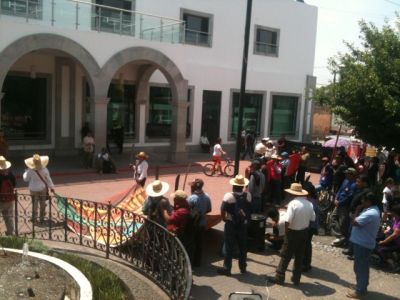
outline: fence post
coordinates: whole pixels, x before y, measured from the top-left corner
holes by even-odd
[[[83,201],[81,200],[79,200],[80,206],[80,245],[82,245],[83,241],[82,232],[83,232],[82,228],[83,224]]]
[[[14,222],[15,230],[14,228],[15,234],[17,237],[18,235],[18,225],[19,221],[18,210],[18,196],[17,191],[18,190],[14,189],[14,195],[15,199],[14,204]]]
[[[51,195],[48,195],[48,199],[47,199],[49,202],[49,217],[48,215],[49,223],[49,240],[52,240],[51,232],[52,230],[52,199]]]
[[[95,212],[94,229],[94,248],[97,249],[97,224],[98,208],[98,204],[97,202],[94,204],[95,206],[94,210]]]
[[[110,200],[107,206],[107,230],[106,247],[106,256],[107,260],[109,258],[110,246],[110,237],[111,223],[110,225],[111,217],[111,203]]]
[[[68,226],[68,215],[67,217],[68,209],[68,201],[67,197],[63,197],[64,201],[64,215],[65,219],[64,228],[64,241],[67,242]]]

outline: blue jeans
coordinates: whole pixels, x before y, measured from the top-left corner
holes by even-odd
[[[356,293],[361,295],[367,293],[367,287],[369,283],[369,261],[372,250],[364,247],[360,245],[353,243],[354,259],[354,271],[356,275]]]
[[[226,221],[224,229],[224,268],[230,271],[232,266],[232,257],[236,242],[239,249],[239,266],[240,270],[246,270],[247,248],[247,225],[244,224],[240,225],[235,224],[231,221]]]

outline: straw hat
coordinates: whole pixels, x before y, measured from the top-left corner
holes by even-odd
[[[163,182],[159,180],[156,180],[150,184],[146,187],[146,192],[148,196],[155,197],[161,196],[165,194],[169,189],[169,184],[165,182]]]
[[[34,170],[38,170],[44,168],[48,165],[49,159],[49,157],[47,156],[41,156],[38,154],[34,154],[33,156],[27,159],[25,159],[25,165],[30,169]]]
[[[11,163],[8,161],[2,156],[0,156],[0,170],[5,170],[10,168],[11,167]]]
[[[148,159],[148,155],[144,152],[141,152],[137,154],[136,157],[137,158]]]
[[[229,182],[231,185],[236,186],[247,186],[249,182],[249,180],[241,175],[236,175],[234,179],[233,177]]]
[[[285,189],[286,192],[293,195],[306,196],[308,195],[308,192],[306,190],[302,189],[302,185],[298,183],[292,183],[289,189]]]
[[[187,195],[185,191],[181,190],[177,190],[169,196],[172,197],[170,198],[177,200],[186,200],[188,196]]]

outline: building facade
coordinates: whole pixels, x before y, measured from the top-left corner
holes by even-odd
[[[81,132],[85,124],[94,132],[97,149],[114,142],[116,136],[123,136],[125,149],[133,145],[145,149],[168,149],[172,161],[184,157],[187,151],[197,151],[201,134],[206,133],[211,142],[220,136],[225,144],[234,144],[238,123],[238,105],[244,37],[246,0],[165,0],[161,1],[127,0],[0,0],[0,71],[1,125],[14,151],[31,151],[35,149],[56,154],[75,153],[81,146]],[[316,83],[313,74],[317,19],[317,9],[304,3],[292,0],[254,0],[251,27],[246,93],[244,103],[243,127],[264,136],[278,137],[283,134],[290,139],[299,141],[311,138],[312,104],[309,96]]]

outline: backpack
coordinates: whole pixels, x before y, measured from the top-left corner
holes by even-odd
[[[196,205],[191,205],[189,211],[190,212],[189,219],[187,223],[187,227],[193,229],[191,230],[196,230],[200,228],[200,223],[202,216],[200,211]]]
[[[233,197],[234,196],[236,201],[235,202],[234,207],[233,220],[235,224],[239,225],[244,224],[246,223],[249,216],[249,205],[250,205],[247,200],[247,194],[248,193],[244,192],[240,195],[233,193]],[[243,210],[246,215],[244,217],[240,212],[240,210]]]
[[[15,200],[14,188],[12,183],[10,179],[8,178],[4,178],[6,179],[1,180],[0,191],[0,201],[3,202],[10,202]]]

